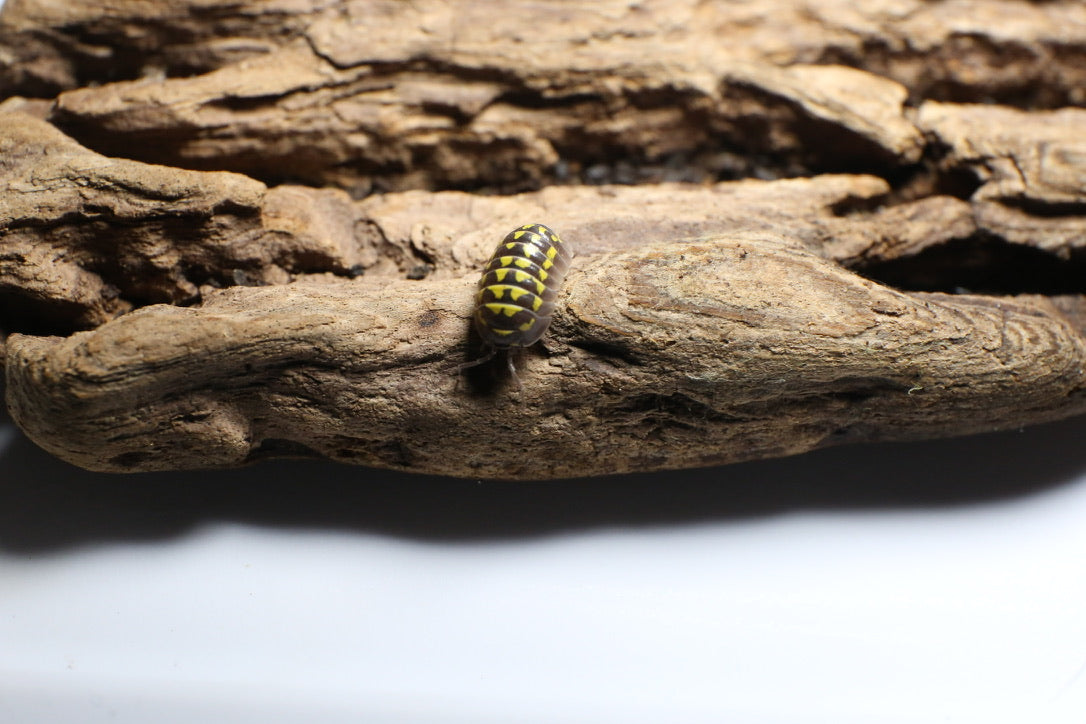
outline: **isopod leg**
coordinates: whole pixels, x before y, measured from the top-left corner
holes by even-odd
[[[514,362],[514,355],[511,349],[506,358],[508,370],[518,390],[523,390],[523,385],[518,376]]]
[[[458,374],[462,374],[467,369],[487,363],[494,358],[497,352],[497,347],[489,347],[489,351],[482,357],[473,361],[465,363],[459,365],[457,369]]]

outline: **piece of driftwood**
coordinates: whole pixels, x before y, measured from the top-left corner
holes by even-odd
[[[217,0],[113,0],[108,3],[71,3],[48,0],[7,0],[0,28],[7,64],[0,66],[0,94],[50,96],[77,87],[158,74],[175,77],[202,74],[303,41],[316,48],[338,66],[432,60],[454,70],[501,68],[506,58],[524,57],[527,75],[537,68],[558,67],[562,76],[592,78],[581,69],[610,66],[611,57],[633,58],[636,69],[654,61],[687,67],[720,57],[786,66],[798,63],[833,63],[866,69],[910,87],[913,97],[970,102],[992,100],[1011,104],[1050,107],[1083,103],[1086,81],[1084,46],[1086,13],[1078,1],[874,0],[861,5],[850,0],[760,0],[756,2],[677,0],[598,0],[592,3],[551,0],[511,4],[502,0],[445,1],[439,0],[239,0],[225,4]],[[576,58],[561,55],[573,48]]]
[[[0,15],[0,54],[17,60],[0,73],[0,89],[29,96],[0,101],[0,337],[8,410],[29,436],[60,457],[90,469],[124,471],[232,466],[273,455],[313,455],[368,465],[473,477],[560,477],[706,465],[788,454],[842,442],[912,439],[1020,426],[1086,412],[1086,110],[1072,106],[1086,102],[1086,16],[1080,3],[883,1],[855,11],[849,3],[535,3],[521,7],[482,3],[145,3],[117,0],[106,14],[63,4],[10,0]],[[456,367],[479,353],[467,325],[478,267],[506,231],[529,220],[552,224],[578,251],[545,346],[519,355],[520,390],[494,365],[459,376]]]
[[[219,11],[205,3],[177,3],[162,15],[136,3],[118,3],[108,16],[26,0],[13,3],[12,53],[23,53],[16,40],[39,40],[44,31],[23,30],[29,18],[48,25],[52,53],[41,55],[8,85],[72,87],[91,67],[84,46],[117,48],[113,65],[151,76],[61,93],[51,118],[79,141],[106,154],[198,169],[240,171],[270,183],[334,184],[360,195],[376,190],[460,188],[519,191],[573,178],[588,181],[702,180],[710,176],[799,175],[823,171],[884,172],[917,161],[922,144],[915,128],[900,116],[907,95],[963,101],[1010,99],[1048,105],[1086,102],[1086,11],[1077,3],[899,1],[867,4],[861,12],[850,1],[729,3],[658,2],[544,3],[462,2],[244,3]]]
[[[1086,412],[1086,338],[1046,297],[994,298],[896,292],[867,281],[771,232],[656,245],[588,258],[572,272],[547,353],[523,355],[523,391],[476,376],[458,386],[456,365],[466,359],[465,340],[474,278],[422,283],[400,281],[374,288],[362,283],[223,289],[196,308],[153,305],[67,339],[15,335],[8,343],[8,401],[13,416],[32,438],[61,457],[92,469],[135,470],[232,466],[271,454],[310,454],[371,465],[477,477],[559,477],[716,464],[800,452],[828,444],[983,431]]]
[[[377,250],[358,243],[354,228],[355,214],[346,193],[294,186],[271,189],[253,179],[234,173],[203,173],[103,157],[78,145],[45,122],[21,113],[0,114],[0,229],[4,233],[0,254],[0,305],[8,331],[64,332],[91,327],[147,303],[190,303],[199,297],[200,285],[268,284],[288,282],[296,273],[356,274],[377,261]]]

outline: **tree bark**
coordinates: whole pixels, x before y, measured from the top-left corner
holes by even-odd
[[[0,15],[0,54],[17,60],[1,72],[0,175],[0,341],[10,415],[43,448],[89,469],[122,471],[226,467],[274,455],[312,455],[373,466],[473,477],[550,478],[709,465],[788,454],[846,442],[913,439],[1015,427],[1086,412],[1086,126],[1086,10],[1075,2],[874,2],[857,12],[849,3],[535,3],[521,8],[474,3],[218,3],[113,1],[107,13],[29,0],[10,0]],[[508,230],[528,221],[554,226],[578,252],[544,346],[515,355],[523,388],[509,380],[500,361],[459,376],[456,368],[479,353],[468,324],[479,267]]]

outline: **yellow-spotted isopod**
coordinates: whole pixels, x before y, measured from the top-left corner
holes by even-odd
[[[499,351],[531,346],[541,338],[550,324],[557,294],[572,260],[572,251],[552,228],[533,222],[510,232],[499,245],[485,267],[476,292],[473,324],[488,353],[480,359],[461,366],[460,370],[490,361]],[[519,385],[512,359],[508,357],[508,367]]]

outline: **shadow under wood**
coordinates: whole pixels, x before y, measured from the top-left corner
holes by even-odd
[[[168,539],[205,523],[224,521],[278,527],[346,530],[436,542],[470,542],[518,539],[603,528],[663,526],[756,518],[798,510],[910,509],[983,503],[1033,493],[1067,482],[1086,469],[1086,416],[1020,431],[918,443],[869,445],[828,449],[795,457],[698,470],[536,483],[484,482],[420,476],[311,461],[275,461],[233,471],[112,475],[82,471],[47,455],[5,422],[0,428],[11,440],[0,437],[0,548],[9,552],[43,552],[90,544]]]

